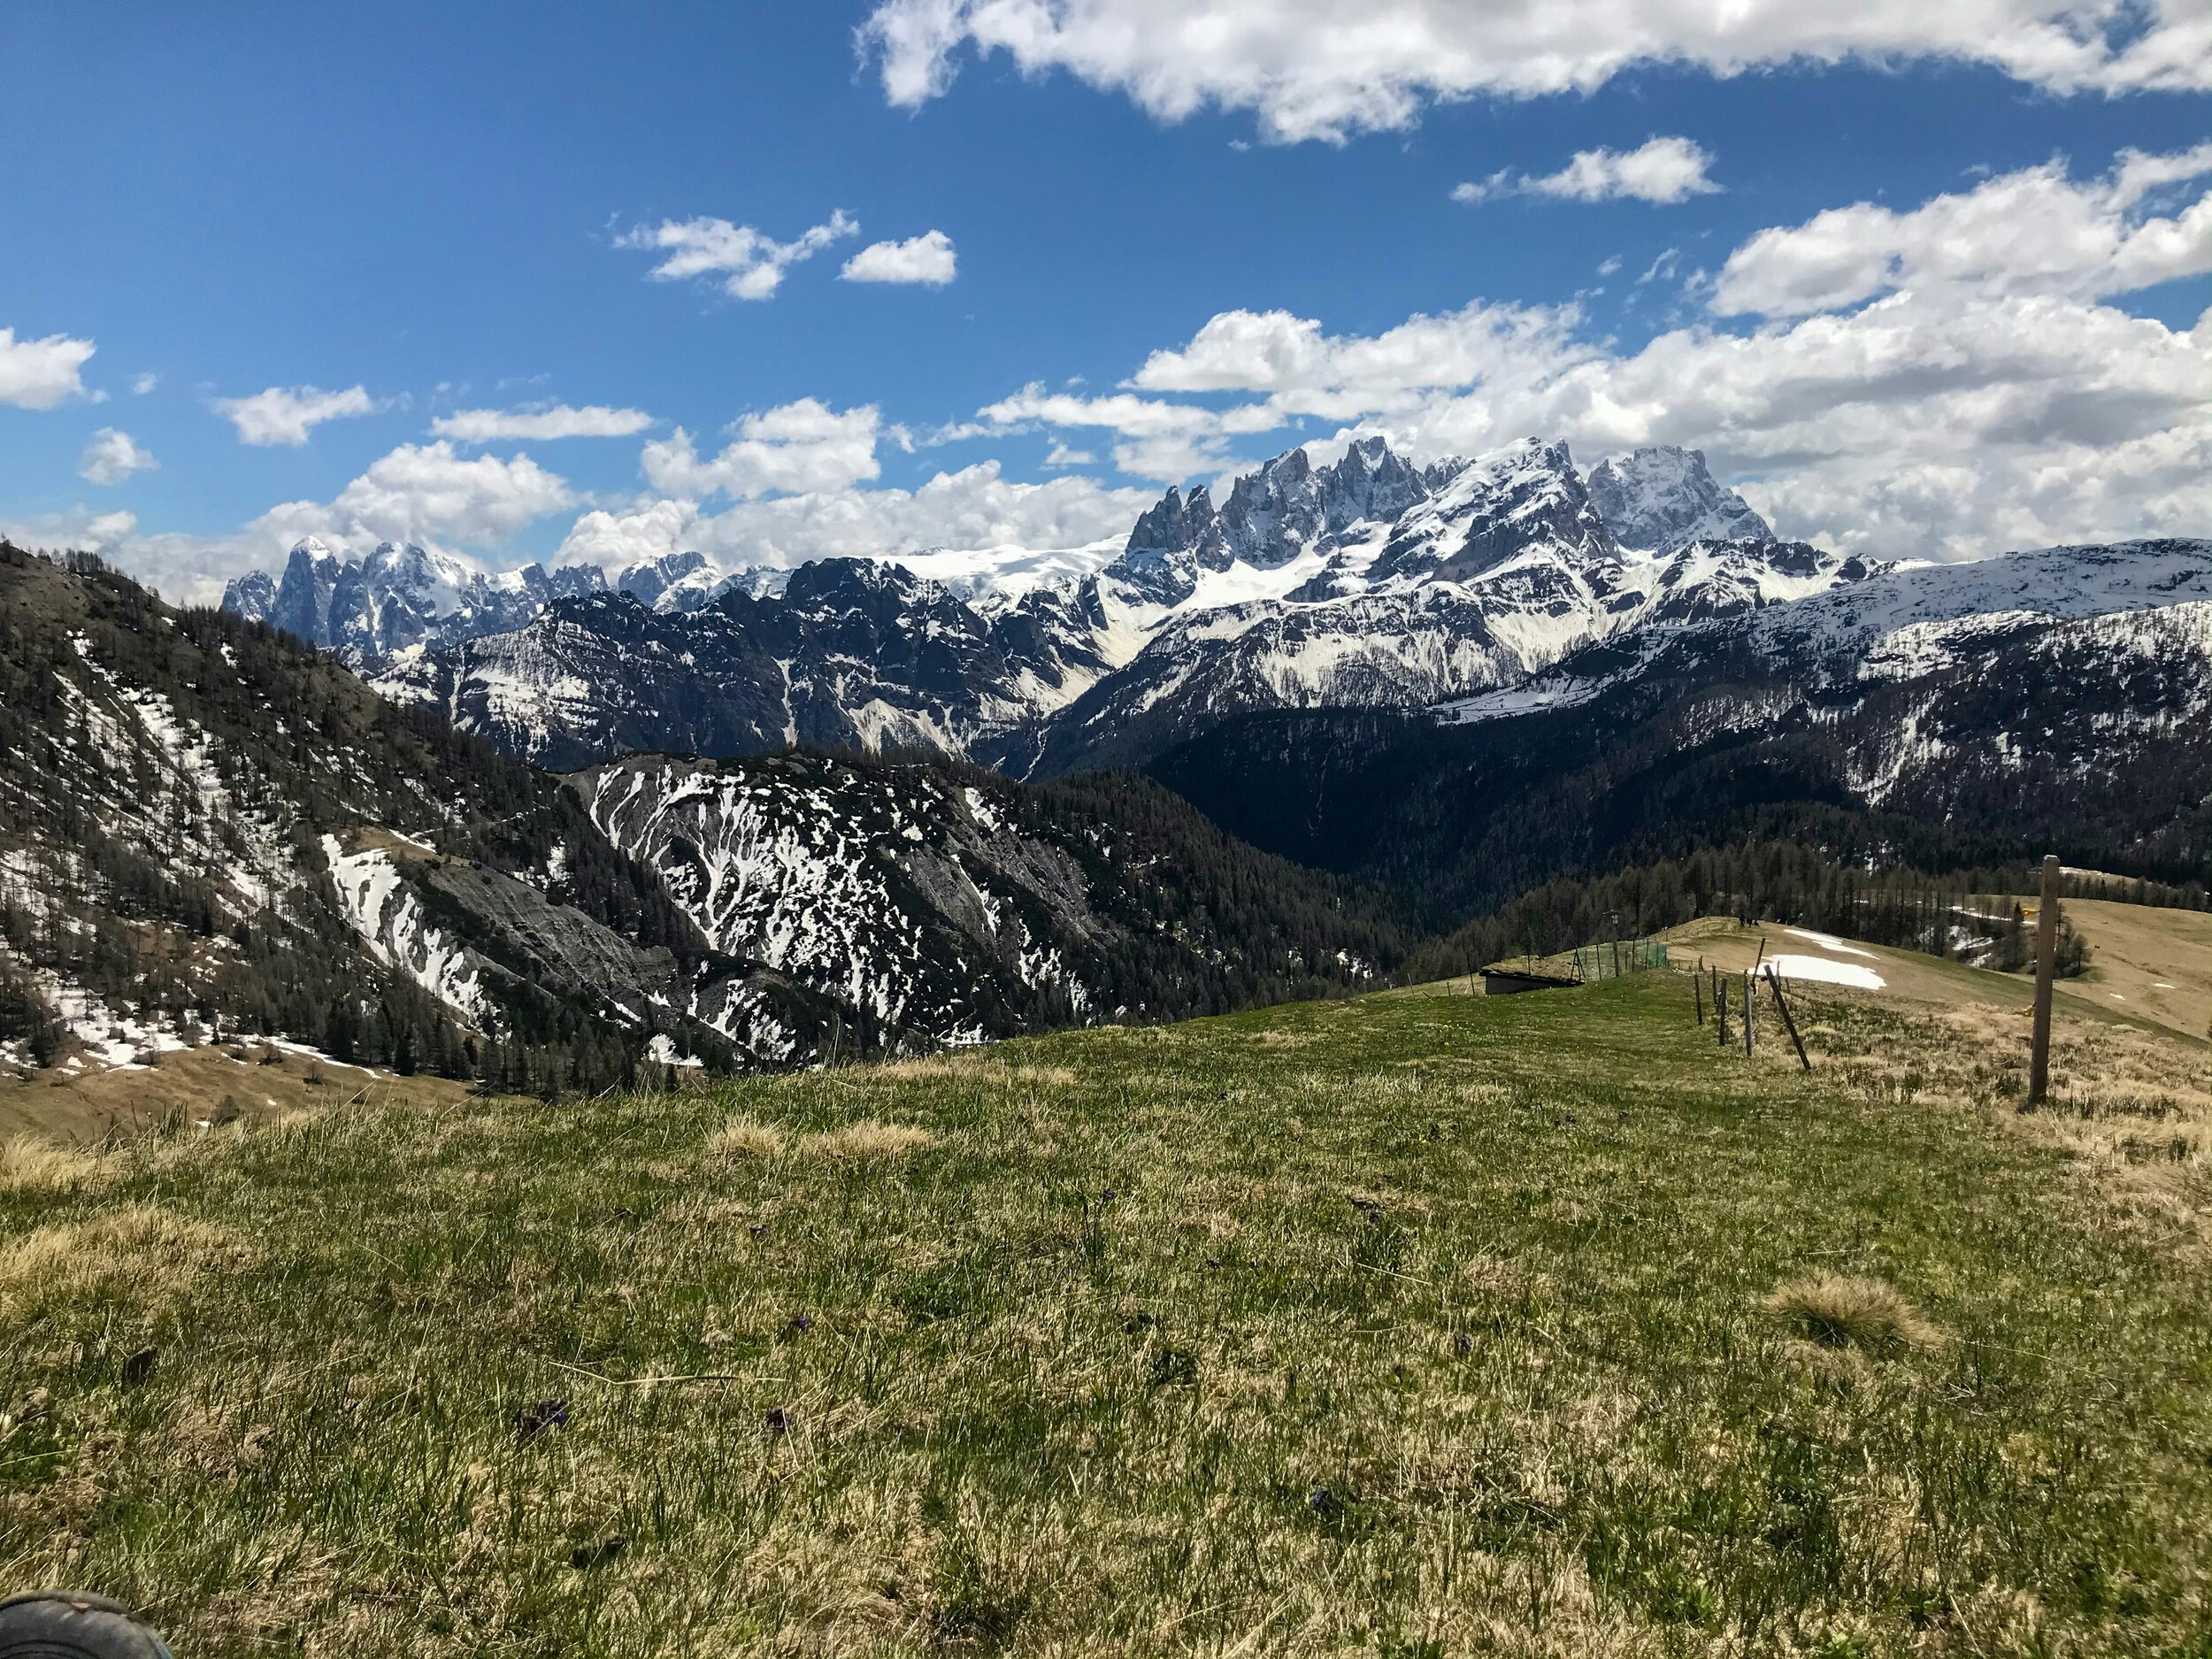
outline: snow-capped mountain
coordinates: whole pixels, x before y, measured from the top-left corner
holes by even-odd
[[[1663,555],[1701,541],[1773,541],[1771,528],[1736,492],[1721,488],[1709,475],[1702,451],[1668,447],[1638,449],[1625,457],[1601,461],[1587,480],[1592,502],[1622,546]]]
[[[1661,525],[1663,551],[1624,549],[1562,444],[1529,440],[1479,457],[1417,468],[1371,437],[1325,467],[1294,449],[1235,481],[1217,509],[1208,490],[1168,490],[1108,564],[1002,590],[933,582],[874,560],[824,560],[774,586],[729,580],[688,554],[623,573],[614,593],[555,606],[515,632],[411,651],[376,671],[387,691],[437,701],[462,725],[536,760],[571,765],[636,749],[733,756],[803,741],[936,749],[1033,777],[1144,757],[1245,709],[1340,704],[1407,708],[1518,682],[1579,645],[1648,624],[1786,601],[1863,579],[1878,566],[1776,541],[1690,452],[1640,451],[1616,478],[1640,526]],[[1732,541],[1683,539],[1716,524],[1747,533]]]
[[[1448,720],[1479,721],[1584,703],[1632,686],[1686,685],[1721,673],[1780,679],[1810,687],[1848,686],[1863,680],[1941,671],[1976,658],[1989,641],[2059,621],[2145,611],[2212,598],[2212,541],[2159,539],[2016,552],[1978,562],[1893,568],[1789,605],[1685,618],[1685,626],[1640,631],[1579,650],[1516,687],[1444,703],[1436,711]]]
[[[432,648],[525,626],[556,599],[603,591],[606,579],[595,566],[566,566],[549,572],[539,564],[496,575],[461,557],[412,544],[381,543],[365,557],[347,557],[311,535],[293,546],[280,580],[257,571],[228,584],[221,609],[252,620],[265,620],[356,664],[378,660],[413,648]]]
[[[780,590],[757,596],[736,588],[699,611],[650,611],[629,595],[605,594],[557,606],[526,628],[388,661],[373,678],[387,695],[439,703],[457,724],[543,764],[570,768],[637,749],[731,757],[801,745],[987,755],[1030,720],[1077,695],[1111,666],[1101,646],[1113,633],[1094,586],[1042,589],[988,612],[896,566],[865,560],[818,561],[790,573]]]
[[[1567,870],[1601,868],[1630,853],[1644,860],[1717,841],[1798,839],[1842,856],[1937,869],[2031,861],[2053,849],[2075,863],[2176,881],[2202,880],[2212,834],[2212,541],[2168,540],[2017,553],[1973,565],[1897,569],[1795,602],[1650,624],[1580,648],[1529,680],[1425,711],[1278,710],[1227,720],[1159,756],[1148,768],[1234,833],[1300,862],[1412,884],[1439,907],[1478,912]]]

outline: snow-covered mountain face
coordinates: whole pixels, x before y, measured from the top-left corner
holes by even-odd
[[[604,591],[605,578],[596,566],[567,566],[550,571],[537,564],[496,575],[452,556],[411,544],[381,543],[366,557],[344,557],[314,536],[295,544],[280,580],[257,571],[228,584],[220,608],[232,614],[271,623],[355,664],[374,662],[414,648],[434,649],[472,637],[523,627],[556,599]]]
[[[720,952],[759,966],[843,1011],[848,1048],[974,1042],[1056,1025],[1157,1019],[1361,984],[1377,973],[1373,935],[1323,879],[1257,860],[1156,787],[1136,780],[1038,787],[939,763],[879,764],[795,754],[716,762],[638,756],[574,774],[567,780],[611,843],[648,869]]]
[[[575,764],[639,749],[732,756],[804,742],[931,748],[1032,776],[1142,757],[1216,719],[1248,709],[1333,704],[1409,708],[1520,681],[1579,645],[1647,625],[1785,602],[1862,579],[1879,566],[1780,542],[1687,451],[1642,451],[1613,474],[1644,521],[1666,521],[1663,551],[1624,549],[1563,444],[1529,440],[1479,457],[1417,468],[1370,437],[1324,467],[1297,449],[1236,480],[1217,509],[1208,490],[1169,490],[1105,566],[999,591],[930,582],[873,560],[826,560],[775,583],[726,578],[695,554],[624,572],[613,594],[556,606],[513,634],[417,650],[378,670],[384,689],[440,702],[461,725],[544,764]],[[1715,526],[1747,532],[1734,540],[1684,539]]]
[[[1736,492],[1721,488],[1711,477],[1701,451],[1669,447],[1640,449],[1624,457],[1601,461],[1587,480],[1591,500],[1617,541],[1625,547],[1662,555],[1702,541],[1774,541],[1770,527]]]
[[[1788,603],[1656,622],[1580,648],[1531,680],[1425,712],[1319,708],[1234,717],[1157,756],[1147,769],[1235,834],[1301,863],[1413,886],[1437,912],[1479,915],[1563,872],[1650,860],[1653,851],[1748,841],[1795,841],[1838,857],[1942,869],[2032,863],[2054,849],[2073,863],[2180,883],[2204,879],[2212,840],[2212,541],[2163,541],[2020,553],[1973,565],[1899,569]]]
[[[2058,622],[2161,609],[2212,598],[2212,541],[2162,539],[2105,545],[2062,547],[2007,555],[1977,563],[1888,569],[1789,605],[1686,618],[1680,626],[1644,630],[1585,648],[1518,685],[1444,704],[1437,711],[1449,721],[1479,721],[1587,703],[1630,687],[1689,684],[1725,672],[1822,688],[1943,671],[1979,657],[1992,641]]]
[[[649,611],[630,595],[602,595],[557,606],[521,631],[471,640],[442,653],[412,653],[387,664],[372,679],[387,695],[440,703],[457,725],[541,764],[567,770],[626,752],[649,750],[731,757],[804,744],[875,750],[923,749],[949,755],[991,754],[1038,715],[1075,696],[1110,667],[1102,650],[1113,635],[1094,584],[1039,590],[989,613],[892,565],[836,559],[803,566],[776,592],[757,596],[735,588],[699,611]]]

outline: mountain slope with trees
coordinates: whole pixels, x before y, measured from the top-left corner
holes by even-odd
[[[1179,798],[1140,779],[1099,779],[1041,791],[933,760],[898,765],[809,755],[752,763],[754,780],[797,780],[803,787],[764,793],[742,830],[795,848],[820,834],[825,789],[858,820],[892,827],[896,881],[871,894],[870,933],[826,938],[803,952],[718,922],[673,878],[684,857],[606,807],[603,775],[565,781],[453,728],[434,708],[384,700],[332,657],[265,624],[213,611],[174,608],[86,557],[57,563],[0,545],[0,1051],[24,1064],[113,1064],[213,1036],[299,1041],[342,1059],[540,1091],[602,1087],[682,1061],[718,1069],[801,1066],[832,1054],[909,1049],[1102,1018],[1156,1019],[1357,986],[1395,965],[1409,942],[1400,918],[1370,892],[1260,854],[1227,838]],[[953,877],[959,849],[895,833],[958,823],[983,888],[949,910],[926,902]],[[780,915],[806,910],[813,890],[800,863],[770,863],[751,875]],[[918,981],[911,1006],[871,1002],[861,987],[895,969]],[[696,779],[688,762],[634,760],[623,775]],[[938,948],[914,956],[917,918],[926,918]]]

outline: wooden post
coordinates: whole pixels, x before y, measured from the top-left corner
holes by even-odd
[[[1745,1051],[1747,1059],[1754,1056],[1754,983],[1752,974],[1746,973],[1743,983],[1743,1033]]]
[[[1717,967],[1713,969],[1712,997],[1717,1041],[1724,1049],[1728,1044],[1725,997],[1722,990],[1719,972]]]
[[[2037,974],[2034,1003],[2030,1082],[2025,1109],[2032,1110],[2042,1104],[2047,1090],[2049,1040],[2061,881],[2061,864],[2056,855],[2047,855],[2043,862],[2041,901],[2038,921]]]
[[[1694,995],[1697,1023],[1701,1028],[1705,1023],[1702,978],[1702,974],[1693,974]]]
[[[1811,1069],[1807,1051],[1796,1027],[1783,993],[1779,975],[1770,971],[1766,976],[1776,1004],[1782,1017],[1786,1029],[1797,1052],[1803,1070],[1809,1074]]]

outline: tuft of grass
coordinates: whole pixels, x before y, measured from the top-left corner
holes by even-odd
[[[227,1230],[142,1202],[83,1220],[39,1227],[0,1249],[0,1314],[18,1318],[52,1305],[103,1297],[158,1302],[174,1299],[198,1273],[242,1263],[248,1252]]]
[[[32,1136],[19,1136],[0,1144],[0,1192],[61,1196],[96,1185],[106,1177],[108,1166],[98,1157]]]
[[[898,1157],[935,1145],[937,1137],[927,1130],[913,1125],[866,1119],[806,1138],[805,1146],[811,1154],[834,1160],[859,1160]]]
[[[787,1140],[778,1128],[744,1117],[733,1117],[722,1125],[708,1141],[708,1151],[725,1159],[772,1161],[783,1156]]]
[[[1886,1356],[1909,1349],[1932,1349],[1941,1346],[1942,1336],[1893,1286],[1877,1279],[1823,1272],[1778,1286],[1766,1299],[1764,1308],[1807,1339],[1828,1349],[1852,1348],[1874,1356]]]

